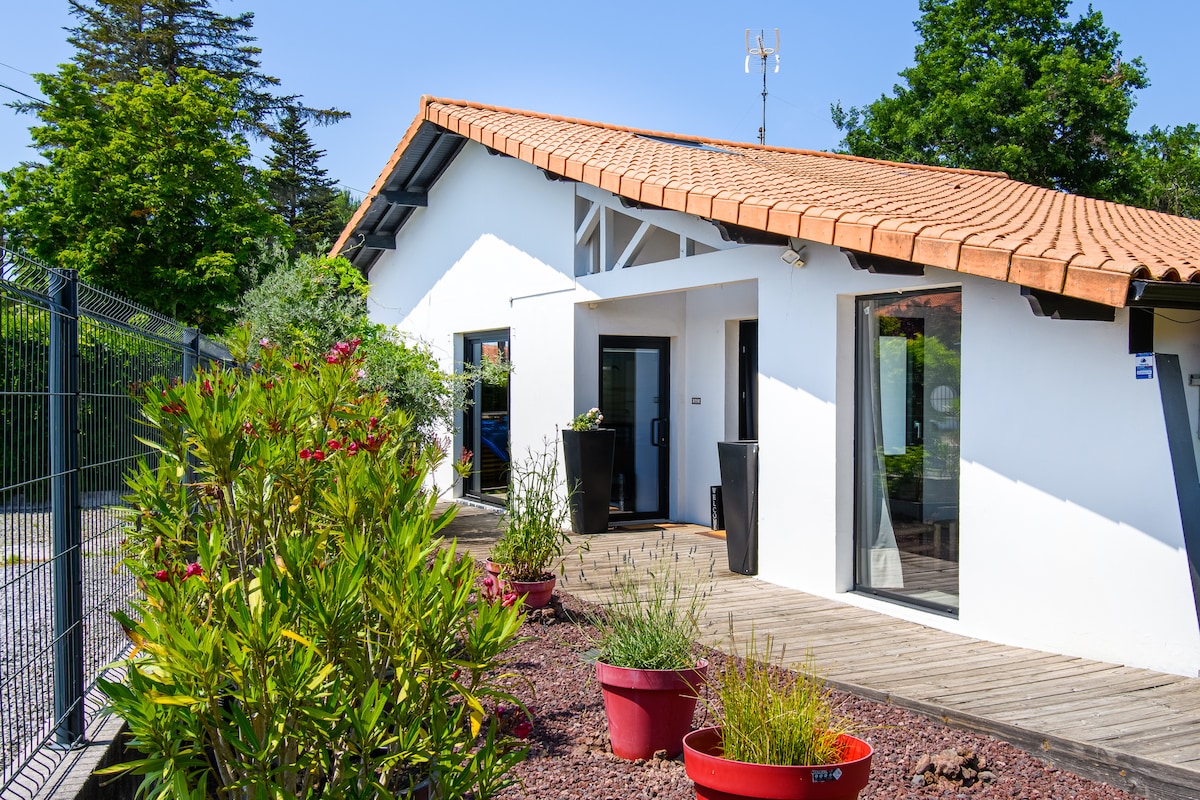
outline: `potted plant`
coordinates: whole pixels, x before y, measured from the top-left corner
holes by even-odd
[[[556,450],[549,446],[537,453],[530,452],[527,457],[511,464],[506,510],[501,521],[501,534],[493,547],[487,571],[494,573],[499,583],[497,587],[505,594],[511,593],[524,598],[527,608],[540,608],[549,604],[555,583],[554,568],[561,564],[563,553],[570,540],[565,528],[567,516],[567,498],[560,490],[559,467]]]
[[[700,687],[705,683],[708,662],[694,653],[706,593],[698,592],[701,580],[682,581],[673,541],[660,538],[659,545],[649,551],[649,563],[643,572],[635,566],[632,552],[623,559],[627,569],[619,573],[614,581],[610,603],[597,623],[601,631],[595,672],[602,691],[613,754],[626,759],[648,759],[661,750],[670,758],[681,754],[683,737],[690,729]],[[684,583],[690,587],[685,597]]]
[[[771,664],[771,641],[767,640],[767,661],[759,661],[752,643],[740,670],[736,658],[729,658],[710,684],[716,703],[711,707],[718,725],[691,732],[684,739],[685,771],[696,785],[697,800],[734,800],[738,798],[772,798],[776,800],[855,800],[868,781],[873,747],[847,732],[851,723],[837,713],[809,655],[797,674]]]
[[[575,418],[562,433],[567,486],[571,489],[570,509],[572,531],[579,534],[604,533],[608,529],[616,430],[599,428],[604,416],[594,407]]]

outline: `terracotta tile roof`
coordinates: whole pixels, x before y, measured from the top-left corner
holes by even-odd
[[[1200,283],[1200,221],[1048,190],[1012,180],[1002,174],[880,161],[857,157],[681,136],[425,96],[420,111],[372,190],[333,249],[339,253],[423,121],[428,122],[556,174],[599,187],[638,202],[750,228],[996,279],[1118,307],[1125,304],[1131,279]]]

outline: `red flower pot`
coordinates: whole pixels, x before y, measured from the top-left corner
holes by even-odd
[[[525,608],[542,608],[549,605],[556,581],[555,576],[551,575],[548,579],[537,581],[527,582],[511,580],[506,581],[507,590],[525,599]]]
[[[844,734],[839,737],[844,749],[843,762],[820,766],[772,766],[729,760],[722,757],[721,730],[711,727],[694,731],[685,737],[683,743],[686,775],[695,783],[697,800],[856,800],[869,779],[873,748],[863,740]]]
[[[484,567],[485,584],[483,589],[485,596],[491,599],[500,598],[503,594],[503,588],[500,576],[503,566],[489,560],[485,560]],[[489,588],[486,580],[489,576],[492,580]]]
[[[690,729],[700,687],[705,683],[708,661],[700,658],[695,668],[684,670],[648,670],[624,668],[597,662],[596,670],[604,701],[612,750],[618,757],[631,760],[651,758],[657,750],[665,750],[670,758],[683,751],[683,739]]]

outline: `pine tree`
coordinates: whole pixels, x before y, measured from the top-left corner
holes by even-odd
[[[281,117],[272,138],[271,154],[267,161],[269,197],[273,210],[283,218],[294,234],[293,256],[304,254],[316,254],[328,248],[346,222],[339,212],[339,200],[334,181],[326,177],[327,171],[318,165],[325,152],[315,147],[306,129],[306,124],[298,109],[290,108]]]
[[[254,44],[252,11],[230,16],[212,11],[211,0],[69,0],[72,14],[81,22],[70,30],[68,40],[77,50],[73,60],[96,87],[138,80],[142,68],[165,74],[167,86],[177,82],[180,68],[202,69],[224,80],[233,81],[238,88],[239,110],[249,111],[252,123],[261,130],[268,129],[275,113],[290,107],[298,107],[305,116],[323,123],[334,122],[348,115],[335,109],[314,109],[300,106],[296,96],[277,96],[273,91],[280,80],[263,72],[258,57],[262,50]]]

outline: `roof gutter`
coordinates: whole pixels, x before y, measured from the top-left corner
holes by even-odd
[[[1183,309],[1188,310],[1200,310],[1200,283],[1142,280],[1131,280],[1126,305],[1130,307]]]

